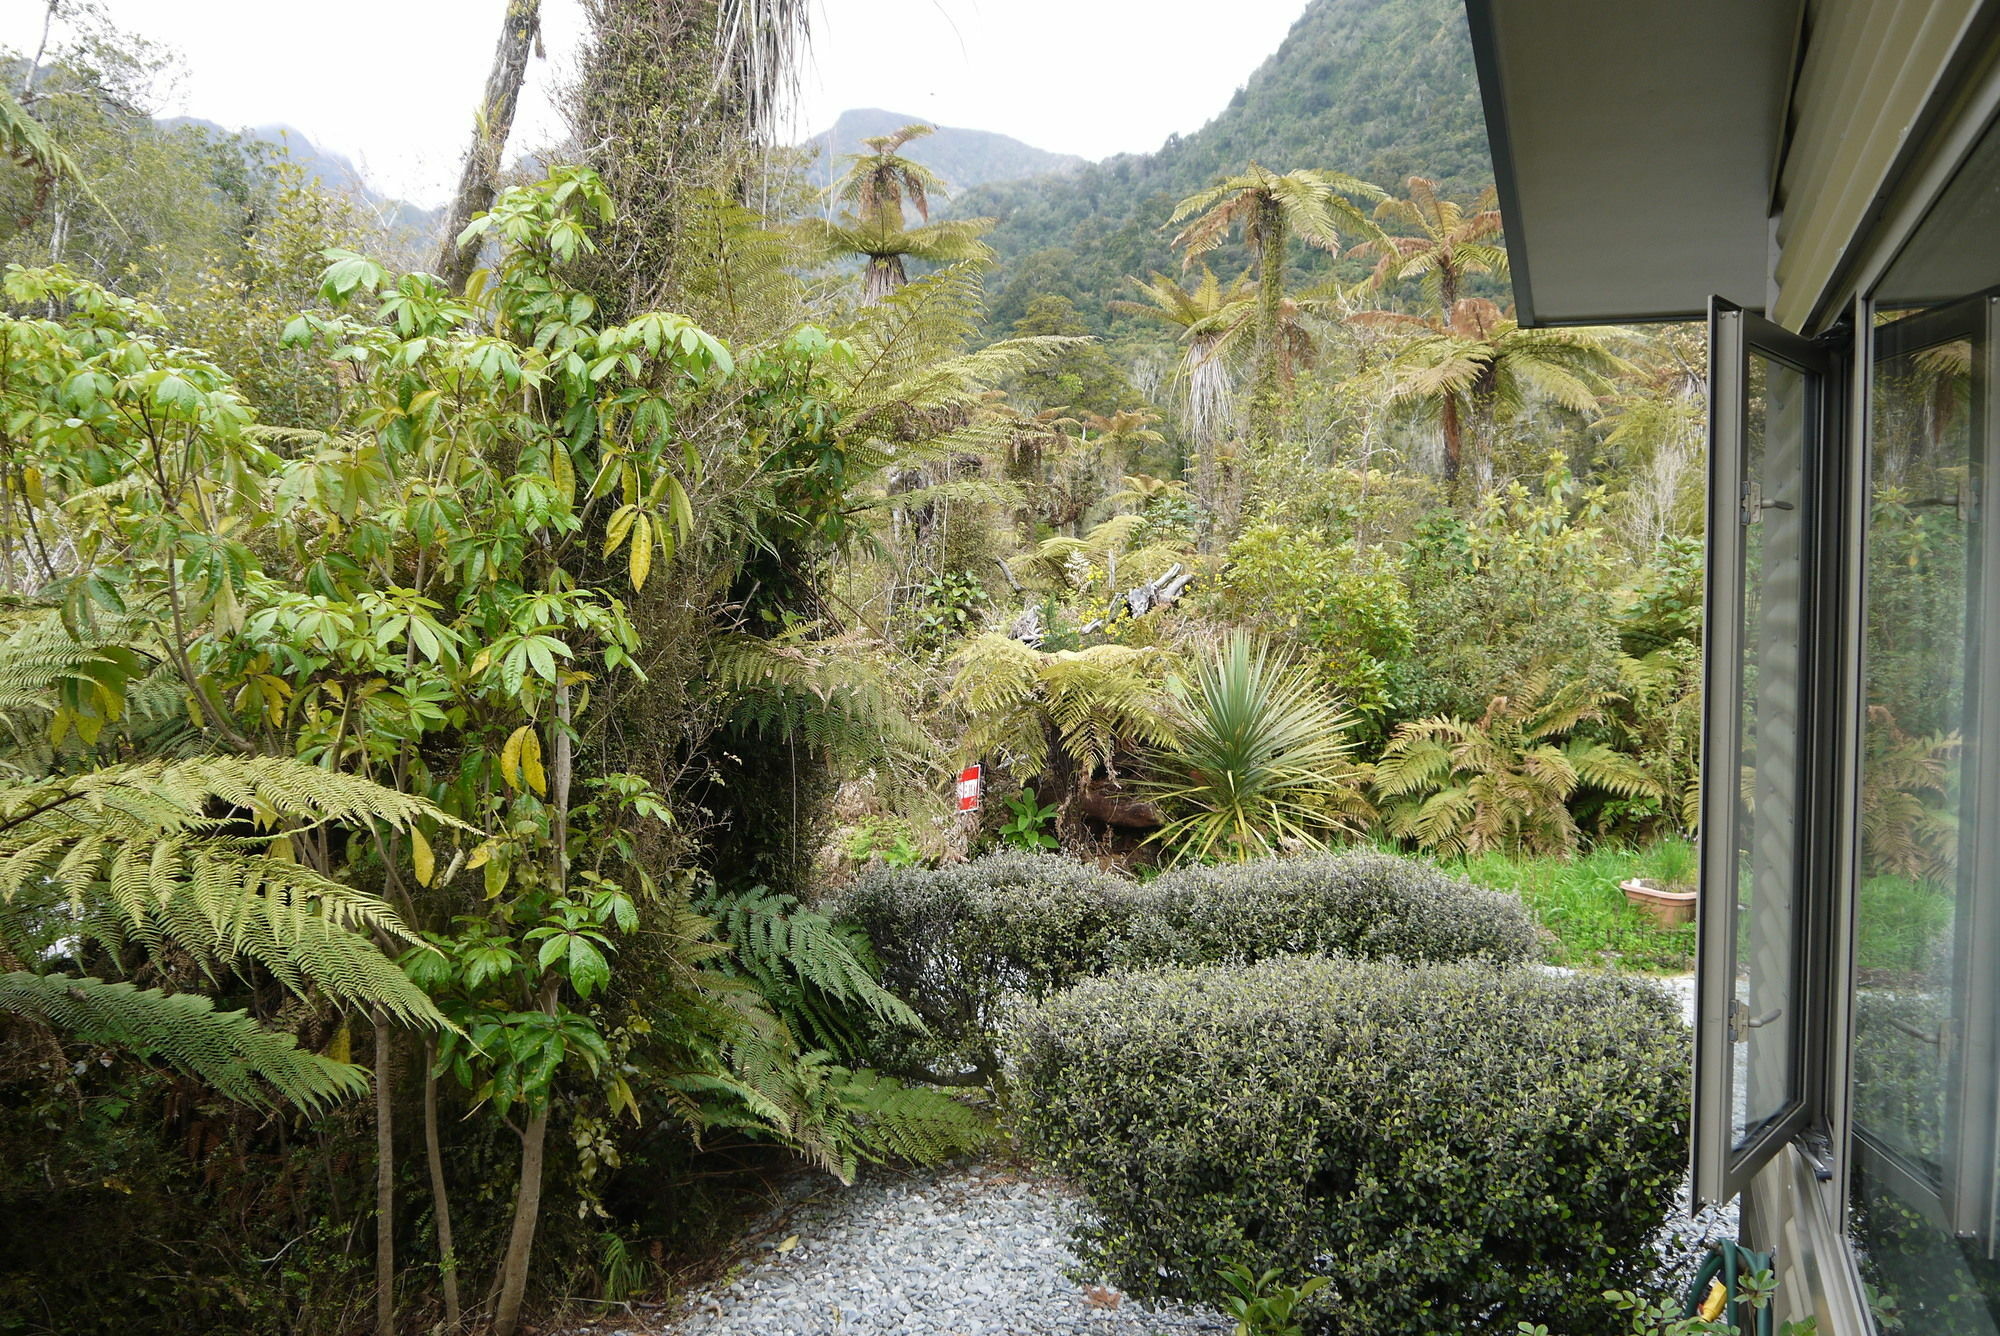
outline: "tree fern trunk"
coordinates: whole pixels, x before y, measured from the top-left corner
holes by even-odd
[[[376,1336],[395,1336],[395,1303],[394,1212],[395,1202],[393,1124],[393,1057],[392,1034],[387,1016],[378,1009],[373,1013],[376,1104],[377,1175],[376,1228]]]
[[[1447,394],[1441,404],[1441,420],[1444,449],[1444,477],[1446,494],[1454,502],[1458,501],[1459,482],[1463,463],[1463,443],[1464,427],[1459,403],[1455,395]]]
[[[444,1298],[446,1332],[457,1332],[461,1321],[461,1307],[457,1265],[447,1185],[445,1180],[438,1123],[436,1064],[436,1041],[428,1037],[425,1042],[424,1127],[427,1160],[433,1196]]]
[[[1285,221],[1276,200],[1267,197],[1259,201],[1258,312],[1257,349],[1251,423],[1253,443],[1262,451],[1276,443],[1281,412],[1280,370],[1280,330],[1285,257],[1287,243]]]

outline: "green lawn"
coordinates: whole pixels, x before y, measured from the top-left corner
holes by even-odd
[[[1557,938],[1550,959],[1562,965],[1673,973],[1691,969],[1696,939],[1693,925],[1663,930],[1626,901],[1618,882],[1633,876],[1649,876],[1660,882],[1693,881],[1696,854],[1688,841],[1668,840],[1640,849],[1602,848],[1566,861],[1554,858],[1514,858],[1492,853],[1465,860],[1456,867],[1477,883],[1519,894],[1539,923]]]

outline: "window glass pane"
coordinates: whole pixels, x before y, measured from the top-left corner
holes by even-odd
[[[1738,725],[1741,765],[1736,860],[1738,892],[1734,1017],[1733,1129],[1739,1146],[1792,1105],[1795,1093],[1796,840],[1799,740],[1801,578],[1804,530],[1804,459],[1812,379],[1807,373],[1753,351],[1749,354],[1744,430],[1745,579],[1740,631],[1742,688]]]
[[[1975,433],[1970,390],[1972,343],[1957,339],[1883,358],[1875,368],[1867,552],[1860,864],[1857,909],[1853,1108],[1858,1141],[1851,1227],[1879,1306],[1896,1312],[1908,1331],[1991,1334],[1996,1274],[1980,1231],[1948,1228],[1954,1197],[1968,1190],[1958,1175],[1964,988],[1961,978],[1960,808],[1969,666],[1967,632],[1977,534]]]

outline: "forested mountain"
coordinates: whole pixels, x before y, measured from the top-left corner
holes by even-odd
[[[953,192],[993,182],[1069,175],[1089,164],[1079,156],[1046,151],[1000,133],[939,125],[932,134],[913,144],[906,155],[939,174]],[[823,189],[841,174],[840,158],[861,151],[863,138],[889,134],[922,118],[913,115],[874,108],[844,110],[832,126],[801,146],[813,154],[806,170],[809,182]]]
[[[1412,172],[1438,179],[1450,194],[1470,194],[1491,182],[1491,167],[1465,19],[1458,0],[1312,0],[1283,43],[1212,121],[1188,136],[1171,138],[1154,154],[1116,156],[1064,177],[986,185],[954,199],[954,214],[998,218],[989,240],[1000,256],[989,326],[1007,329],[1037,295],[1065,295],[1098,333],[1109,329],[1108,300],[1126,295],[1125,276],[1176,268],[1163,225],[1178,201],[1252,159],[1280,173],[1301,167],[1336,170],[1394,189]],[[1241,255],[1226,250],[1213,257],[1218,274],[1241,266]]]

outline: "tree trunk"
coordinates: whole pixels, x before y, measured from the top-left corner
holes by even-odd
[[[395,1336],[395,1303],[394,1212],[395,1202],[393,1124],[393,1060],[392,1033],[386,1015],[378,1009],[373,1013],[377,1157],[376,1246],[376,1336]]]
[[[1455,502],[1463,464],[1463,446],[1464,428],[1459,402],[1455,396],[1447,395],[1442,402],[1441,419],[1444,449],[1444,478],[1447,497]]]
[[[458,237],[476,214],[490,208],[495,197],[497,176],[518,103],[529,56],[539,36],[539,0],[508,0],[500,35],[481,104],[475,116],[474,132],[433,267],[454,293],[461,293],[478,261],[479,246],[460,247]]]
[[[1280,331],[1287,237],[1283,215],[1276,201],[1268,198],[1259,201],[1258,316],[1255,380],[1252,399],[1251,436],[1253,444],[1261,453],[1276,444],[1282,407],[1280,383]]]
[[[448,1333],[457,1332],[461,1321],[461,1307],[456,1257],[447,1187],[444,1174],[439,1133],[435,1039],[427,1038],[425,1042],[424,1127],[427,1159],[433,1195],[445,1308],[445,1328]]]
[[[534,1236],[538,1220],[549,1110],[547,1101],[530,1117],[521,1135],[522,1155],[515,1207],[507,1248],[502,1263],[493,1336],[514,1336],[518,1329]]]
[[[514,1336],[519,1321],[539,1211],[550,1097],[546,1095],[542,1107],[531,1116],[522,1133],[522,1157],[513,1222],[502,1266],[493,1336]],[[550,795],[554,809],[554,862],[558,887],[567,885],[567,824],[572,776],[572,748],[571,739],[572,701],[568,682],[559,678],[555,694],[556,723]],[[551,976],[544,985],[540,1001],[543,1011],[554,1013],[560,982]]]

